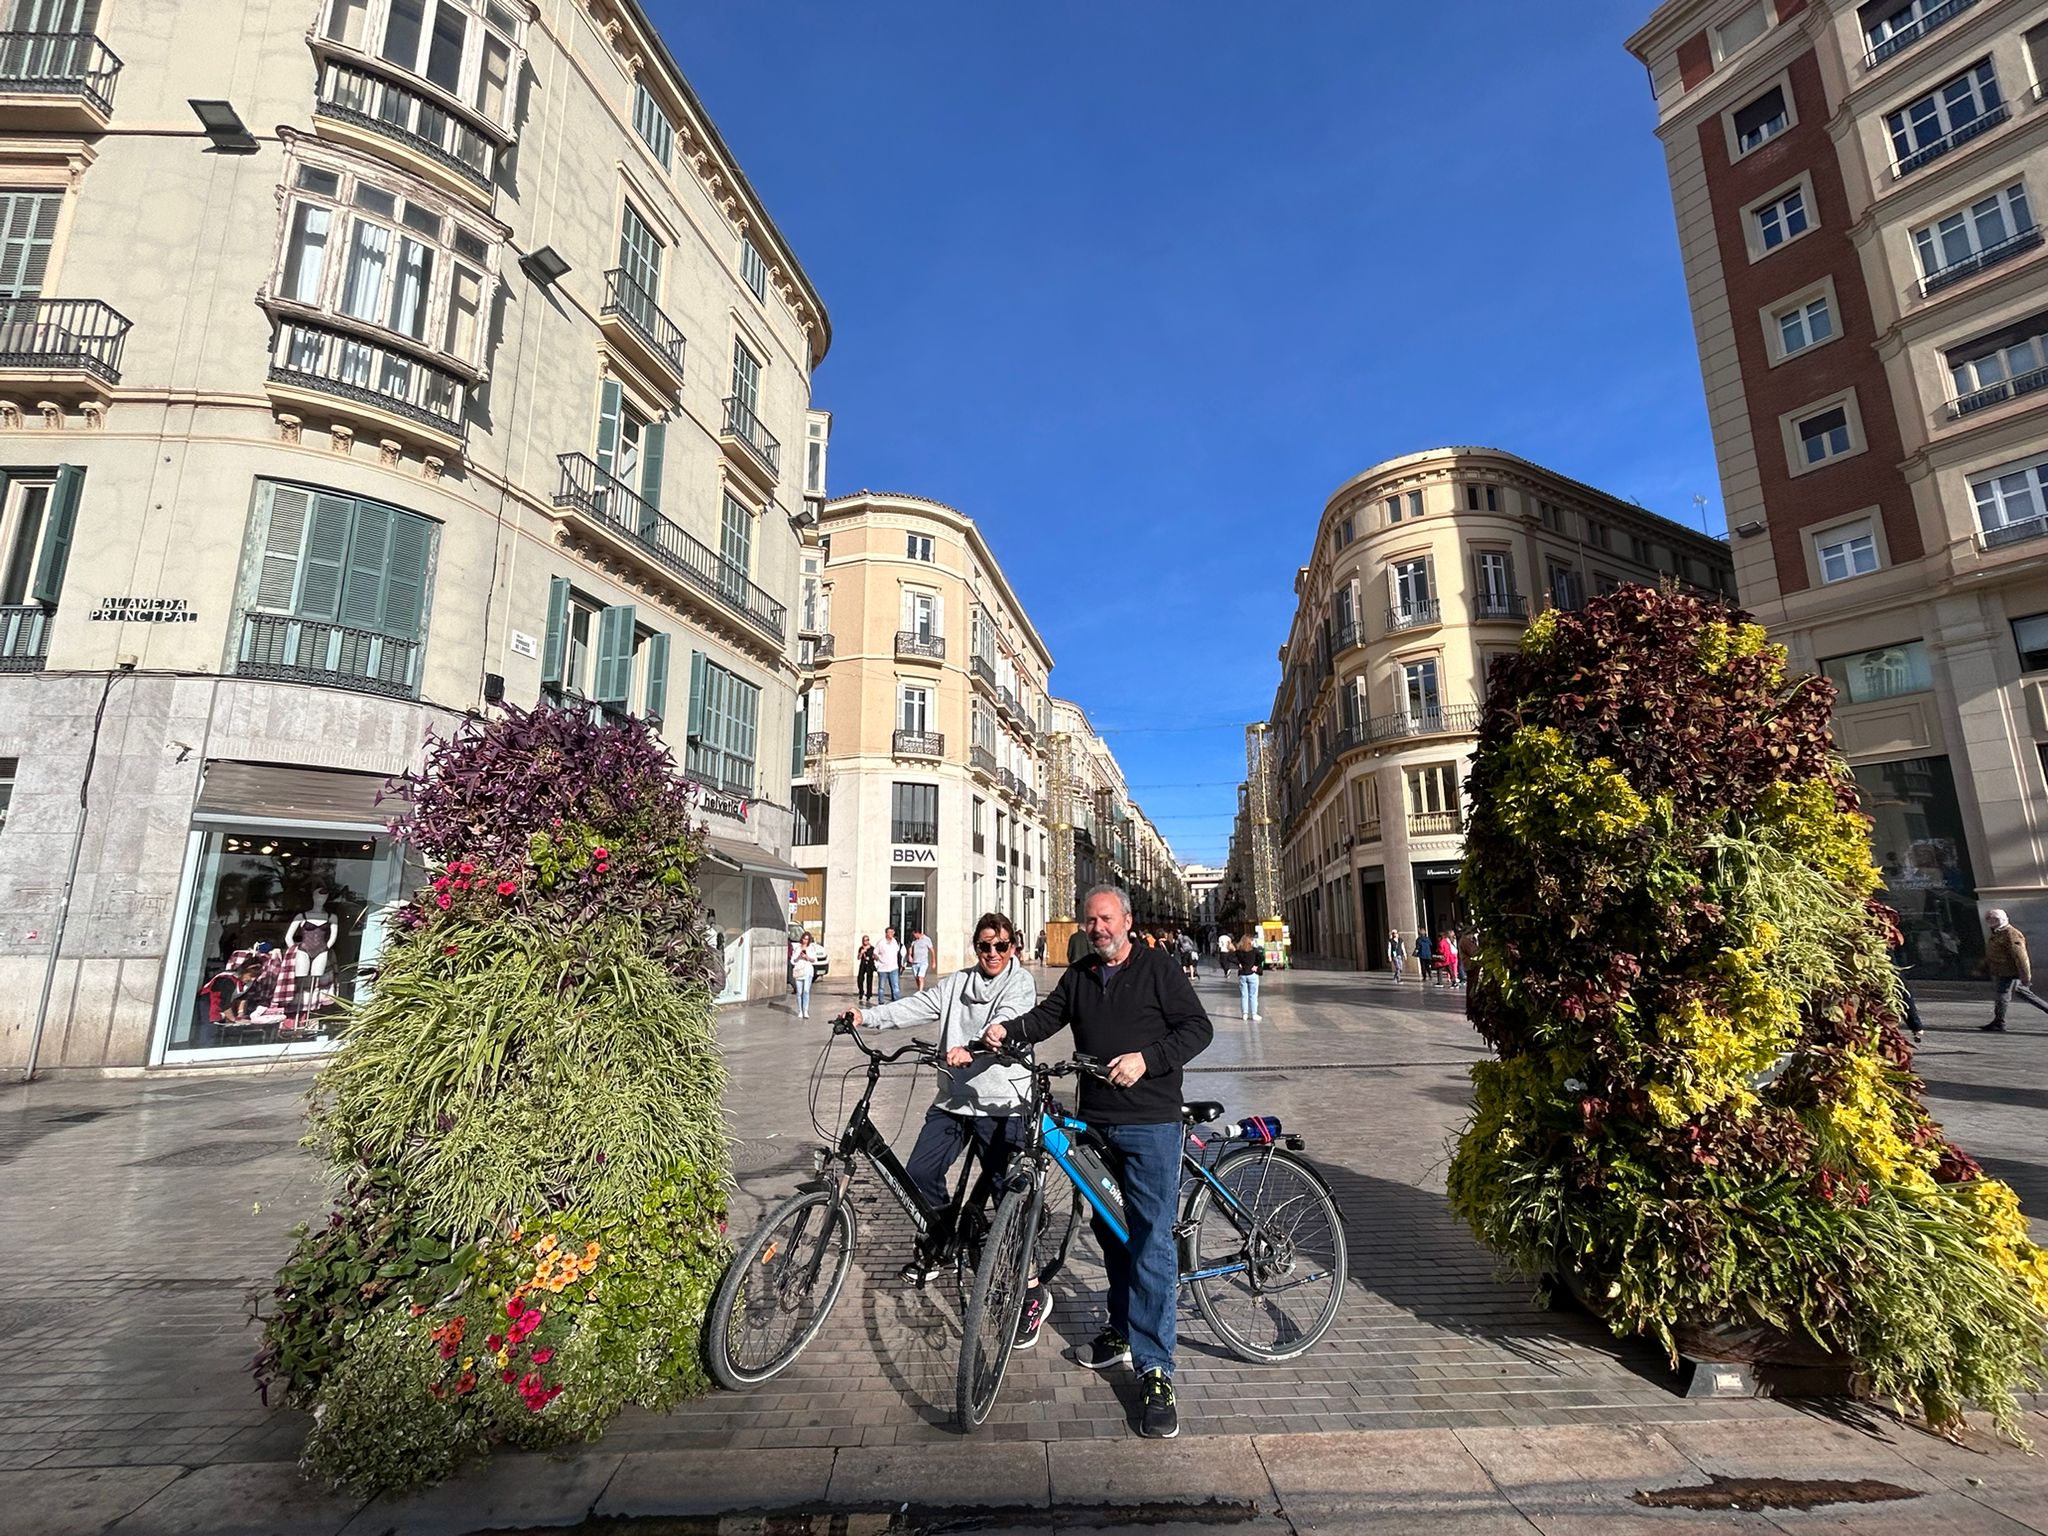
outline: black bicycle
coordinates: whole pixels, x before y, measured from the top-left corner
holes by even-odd
[[[863,1163],[908,1215],[922,1252],[936,1269],[950,1268],[964,1296],[980,1265],[995,1184],[991,1169],[981,1157],[966,1156],[946,1206],[936,1209],[926,1204],[868,1113],[885,1067],[907,1060],[929,1066],[943,1066],[943,1051],[922,1039],[885,1054],[859,1038],[848,1014],[833,1020],[832,1032],[813,1072],[810,1099],[812,1123],[822,1137],[833,1136],[818,1117],[818,1096],[831,1046],[846,1037],[866,1058],[866,1085],[837,1139],[815,1151],[817,1173],[770,1213],[734,1256],[714,1295],[706,1326],[708,1364],[715,1380],[730,1390],[756,1386],[788,1367],[819,1332],[839,1297],[859,1246],[859,1223],[849,1192]],[[1075,1193],[1064,1215],[1040,1223],[1032,1246],[1034,1283],[1048,1283],[1063,1265],[1080,1215],[1080,1195]]]

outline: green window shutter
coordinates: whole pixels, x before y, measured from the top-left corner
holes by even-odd
[[[263,546],[258,565],[255,608],[277,613],[290,612],[298,584],[298,570],[305,540],[306,526],[313,499],[310,493],[293,486],[266,484],[262,487]]]
[[[542,656],[542,685],[544,689],[560,690],[565,686],[569,628],[570,581],[562,577],[553,577],[550,582],[546,627]]]
[[[0,298],[37,298],[41,292],[63,193],[17,191],[0,194]]]
[[[51,495],[38,566],[31,594],[33,601],[53,606],[58,602],[73,540],[77,507],[85,471],[78,466],[64,465],[59,468]]]
[[[617,380],[607,378],[602,381],[600,412],[598,427],[596,460],[599,468],[607,475],[612,473],[617,448],[621,402],[621,387]]]
[[[808,717],[810,693],[800,695],[794,720],[791,753],[791,777],[799,777],[803,774],[805,741],[808,730]]]
[[[296,598],[290,609],[301,616],[330,621],[339,617],[345,581],[344,576],[356,506],[352,499],[316,493],[310,499]]]
[[[352,627],[372,629],[380,627],[384,579],[390,567],[390,551],[395,513],[390,509],[370,502],[357,503],[354,525],[341,584],[339,622]]]
[[[659,724],[665,719],[670,645],[670,636],[658,633],[650,637],[647,648],[647,668],[641,716],[652,723]]]
[[[690,739],[703,739],[705,723],[706,660],[702,652],[692,651],[691,656],[690,683],[687,718],[687,734]]]
[[[429,567],[434,546],[435,525],[428,519],[396,512],[393,521],[382,603],[382,627],[389,634],[415,640],[421,637]]]
[[[633,645],[637,611],[633,605],[617,605],[604,608],[600,620],[594,701],[623,708],[629,703],[633,666]]]
[[[642,480],[640,495],[650,509],[658,511],[661,503],[661,487],[665,441],[665,423],[652,423],[644,430],[642,441]]]

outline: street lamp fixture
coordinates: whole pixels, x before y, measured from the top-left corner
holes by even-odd
[[[551,246],[543,246],[520,257],[520,267],[539,285],[545,287],[554,285],[571,271],[570,264]]]
[[[199,119],[203,130],[212,141],[209,152],[227,154],[254,154],[261,148],[230,102],[225,100],[189,99],[189,104]]]

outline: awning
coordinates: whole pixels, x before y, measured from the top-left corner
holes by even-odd
[[[712,859],[740,872],[787,880],[798,880],[804,878],[806,871],[779,859],[753,845],[712,836],[707,838],[705,852]]]
[[[239,817],[364,825],[379,828],[405,811],[405,800],[393,796],[377,802],[387,780],[385,775],[216,759],[207,763],[195,817],[205,820],[229,820]]]

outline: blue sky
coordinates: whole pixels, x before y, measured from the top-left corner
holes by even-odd
[[[879,488],[934,496],[976,518],[1055,656],[1055,690],[1082,703],[1113,745],[1139,799],[1182,857],[1221,863],[1243,766],[1241,725],[1269,708],[1299,567],[1331,489],[1379,459],[1446,443],[1494,444],[1686,521],[1700,492],[1718,529],[1719,493],[1648,82],[1621,42],[1648,14],[1651,0],[1583,0],[1564,8],[1485,0],[1401,7],[1346,0],[1249,6],[1198,0],[1042,0],[1007,6],[832,0],[710,6],[648,0],[657,24],[826,301],[836,341],[816,380],[816,403],[834,412],[831,489]]]

